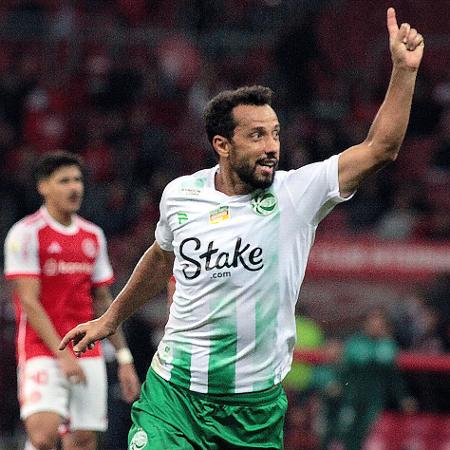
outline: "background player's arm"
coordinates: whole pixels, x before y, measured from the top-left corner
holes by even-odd
[[[387,15],[387,26],[389,33],[390,48],[393,66],[390,82],[384,101],[373,122],[365,141],[358,145],[351,147],[341,154],[339,161],[339,188],[342,196],[348,196],[356,189],[362,180],[388,163],[396,159],[407,128],[417,73],[423,54],[423,37],[413,28],[408,24],[403,24],[398,28],[395,12],[393,8],[389,8]]]
[[[34,330],[54,355],[57,357],[62,370],[67,378],[71,378],[78,382],[85,382],[86,380],[84,373],[76,359],[67,348],[62,352],[58,351],[59,343],[61,339],[40,300],[40,294],[41,286],[39,278],[35,277],[18,277],[13,280],[13,287],[19,298],[22,310],[26,314],[28,323]]]
[[[132,402],[137,396],[139,392],[140,386],[139,380],[136,373],[131,354],[127,346],[126,340],[120,325],[114,333],[108,338],[114,347],[118,356],[117,360],[118,364],[118,377],[120,384],[123,398],[128,402]],[[94,310],[96,317],[101,316],[108,308],[112,304],[113,299],[109,289],[106,285],[92,288],[92,294],[94,301]],[[118,355],[129,356],[124,359]]]
[[[150,299],[155,296],[166,287],[173,270],[174,254],[161,249],[156,241],[146,252],[136,266],[129,280],[108,309],[101,317],[92,321],[79,325],[67,333],[61,342],[59,349],[64,349],[70,341],[74,341],[74,350],[76,354],[81,354],[96,341],[113,334],[119,325]]]

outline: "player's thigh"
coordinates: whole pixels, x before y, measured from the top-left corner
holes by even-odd
[[[79,361],[86,376],[87,381],[86,384],[77,384],[71,386],[71,394],[69,406],[69,428],[70,432],[78,430],[105,431],[107,428],[107,380],[105,363],[103,357],[94,357],[90,358],[83,358]]]
[[[24,421],[25,429],[28,437],[32,444],[37,448],[56,448],[59,437],[58,431],[58,427],[62,419],[58,414],[51,412],[39,412],[31,415]]]
[[[168,449],[179,450],[197,450],[201,448],[201,428],[196,424],[192,414],[191,405],[185,391],[175,386],[158,376],[150,368],[147,378],[142,387],[140,399],[133,404],[131,415],[133,424],[128,435],[129,450],[164,450]]]
[[[72,432],[66,433],[63,437],[62,441],[64,450],[96,450],[97,444],[97,434],[95,431],[87,430],[77,430]]]
[[[18,374],[18,393],[21,419],[25,421],[34,414],[39,413],[54,413],[62,418],[66,418],[68,413],[69,383],[60,369],[56,358],[41,356],[27,360],[19,365]]]

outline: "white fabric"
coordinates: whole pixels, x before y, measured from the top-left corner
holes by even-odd
[[[338,154],[325,161],[287,172],[277,171],[273,185],[269,189],[248,195],[228,196],[216,190],[214,180],[218,167],[200,171],[192,175],[176,179],[165,188],[160,205],[160,218],[156,231],[156,239],[161,248],[175,253],[174,273],[176,280],[176,290],[164,336],[152,363],[153,369],[164,378],[199,392],[222,393],[250,392],[267,388],[280,382],[290,369],[295,339],[294,310],[317,226],[336,204],[345,200],[339,195],[338,174]]]
[[[98,250],[94,249],[95,253],[95,262],[91,278],[93,283],[100,283],[113,277],[113,271],[109,260],[105,236],[101,228],[75,215],[71,226],[65,227],[52,218],[45,207],[41,207],[36,213],[17,222],[9,231],[5,240],[5,275],[12,277],[20,275],[41,275],[40,254],[40,231],[46,227],[62,235],[74,236],[74,242],[83,244],[85,239],[80,230],[93,233],[98,241]],[[48,249],[56,258],[61,251],[61,247],[56,240]]]
[[[57,360],[50,357],[43,356],[32,358],[21,364],[18,369],[19,402],[21,406],[20,413],[22,421],[36,412],[54,412],[58,414],[64,419],[69,419],[69,430],[88,430],[105,431],[107,427],[107,384],[105,363],[102,357],[87,358],[78,360],[87,378],[87,384],[71,384],[65,377],[59,367]]]

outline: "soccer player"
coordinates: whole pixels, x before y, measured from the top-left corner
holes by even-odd
[[[115,332],[119,324],[149,299],[165,287],[173,271],[176,279],[176,288],[165,333],[154,357],[139,399],[132,408],[133,423],[129,436],[129,450],[146,449],[282,449],[283,423],[287,402],[280,383],[290,368],[295,340],[294,308],[317,226],[335,205],[351,197],[362,180],[396,158],[406,130],[417,72],[423,53],[423,37],[406,23],[398,27],[394,9],[390,8],[386,13],[393,67],[390,84],[384,101],[364,141],[329,159],[286,172],[277,170],[280,153],[280,124],[271,104],[271,89],[255,86],[222,92],[209,102],[205,115],[207,135],[220,161],[216,167],[176,179],[167,185],[162,196],[155,242],[144,254],[127,283],[107,311],[99,319],[78,325],[65,336],[61,343],[61,350],[72,340],[75,353],[81,355],[99,340]]]
[[[105,364],[99,342],[79,360],[68,347],[63,351],[57,350],[62,336],[80,321],[89,320],[105,311],[112,300],[108,285],[114,280],[107,252],[105,238],[102,229],[76,215],[83,197],[83,183],[81,162],[75,155],[64,152],[46,154],[37,167],[37,188],[43,199],[43,206],[35,213],[16,223],[8,233],[5,243],[5,276],[12,281],[17,309],[18,394],[22,418],[28,437],[25,449],[47,450],[56,448],[61,430],[64,450],[80,449],[91,450],[96,449],[96,431],[106,431],[106,403],[107,389]],[[135,372],[133,360],[119,327],[110,339],[117,352],[118,372],[124,399],[130,402],[136,398],[139,390],[139,382]]]

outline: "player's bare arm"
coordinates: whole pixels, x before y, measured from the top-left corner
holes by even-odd
[[[113,298],[108,287],[106,286],[100,286],[92,289],[92,295],[94,302],[93,302],[95,317],[99,317],[107,311],[113,300]],[[116,351],[127,347],[127,345],[122,330],[121,326],[119,326],[114,334],[113,334],[108,338],[114,347]]]
[[[19,277],[13,280],[13,286],[20,300],[21,306],[27,317],[29,323],[49,349],[56,355],[62,370],[66,377],[73,383],[86,383],[86,378],[84,372],[76,360],[68,349],[62,352],[58,350],[59,344],[61,337],[57,332],[47,313],[39,300],[41,287],[40,280],[34,277]]]
[[[373,122],[365,141],[344,151],[339,160],[339,182],[341,195],[348,196],[356,189],[362,180],[388,163],[395,160],[405,135],[409,119],[414,88],[418,69],[422,59],[424,47],[423,37],[416,29],[405,23],[398,25],[394,8],[389,8],[387,12],[387,25],[391,55],[393,66],[389,86],[384,100]]]
[[[120,324],[130,316],[145,303],[159,293],[166,287],[173,270],[174,254],[161,249],[156,241],[144,254],[136,266],[129,280],[108,309],[102,316],[94,320],[79,325],[67,333],[62,340],[59,347],[60,350],[64,350],[69,342],[73,341],[75,354],[80,355],[97,341],[114,334]]]
[[[118,366],[117,373],[121,388],[122,396],[124,400],[130,403],[138,397],[140,387],[140,383],[133,363],[133,359],[127,345],[126,340],[121,327],[119,326],[114,334],[108,338],[114,347],[116,351]],[[111,304],[113,300],[111,293],[108,286],[100,286],[92,289],[92,296],[94,300],[94,310],[97,317],[102,315],[108,308]]]

